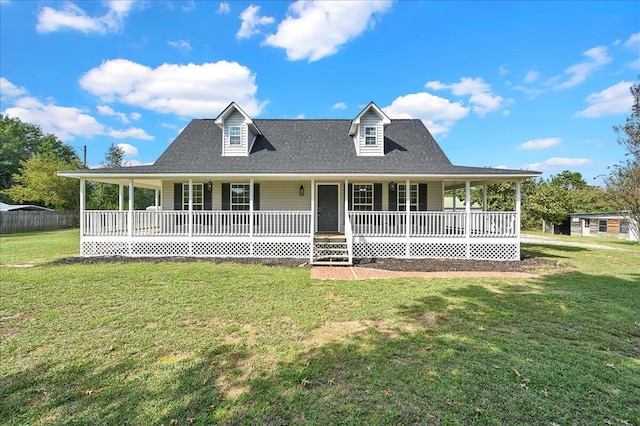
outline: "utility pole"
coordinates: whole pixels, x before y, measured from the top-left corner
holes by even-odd
[[[83,162],[85,168],[87,165],[87,145],[84,145],[83,148]]]

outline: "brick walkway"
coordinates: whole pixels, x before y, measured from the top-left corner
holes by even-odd
[[[402,278],[482,278],[486,277],[507,278],[539,278],[539,275],[522,272],[472,271],[429,272],[420,272],[412,271],[408,272],[398,271],[389,271],[371,268],[345,267],[313,266],[311,269],[311,278],[323,280],[356,280],[379,279]]]

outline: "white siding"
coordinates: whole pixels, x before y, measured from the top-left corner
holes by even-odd
[[[357,135],[354,139],[357,154],[361,156],[384,156],[384,127],[381,119],[373,112],[369,111],[360,117],[360,123]],[[376,127],[376,145],[365,145],[365,128],[371,126]]]
[[[310,195],[311,193],[310,182],[260,182],[260,210],[301,210],[310,211]],[[304,185],[304,196],[299,195],[300,189],[300,185]]]
[[[222,156],[247,156],[249,152],[248,135],[248,126],[244,122],[244,116],[236,110],[228,116],[224,121],[223,143]],[[240,126],[241,130],[241,145],[230,145],[229,128],[231,126]]]
[[[427,209],[430,211],[443,211],[444,207],[443,202],[443,182],[428,182],[427,191]]]

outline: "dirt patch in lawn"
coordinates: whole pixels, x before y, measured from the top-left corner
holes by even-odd
[[[541,267],[562,268],[568,266],[552,260],[525,256],[519,261],[497,261],[458,259],[383,259],[379,258],[367,259],[354,259],[354,266],[365,268],[371,268],[394,271],[440,272],[455,271],[516,272],[530,272]],[[194,262],[252,264],[267,266],[298,267],[309,267],[307,261],[300,259],[268,258],[200,258],[178,257],[146,257],[136,258],[120,256],[101,256],[99,257],[72,257],[59,259],[52,263],[60,265],[75,264],[122,263],[135,263],[140,262],[155,263],[176,262],[181,263]]]

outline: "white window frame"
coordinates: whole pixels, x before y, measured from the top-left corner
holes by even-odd
[[[364,126],[364,145],[367,146],[376,146],[377,144],[377,127],[375,126]],[[369,133],[370,130],[374,131],[372,132],[374,133]]]
[[[204,210],[204,183],[193,183],[193,210]],[[183,210],[189,210],[189,183],[183,183]]]
[[[250,183],[230,183],[230,209],[233,211],[250,211]],[[241,196],[238,190],[243,190]]]
[[[419,198],[418,189],[418,184],[410,184],[410,211],[418,211]],[[398,184],[397,197],[397,201],[398,211],[406,211],[406,204],[405,200],[401,195],[406,193],[406,184]]]
[[[241,145],[242,143],[242,130],[241,126],[237,125],[231,125],[228,127],[229,131],[229,145]]]
[[[374,211],[374,184],[352,184],[352,211]],[[363,198],[363,192],[364,194],[364,201]]]

